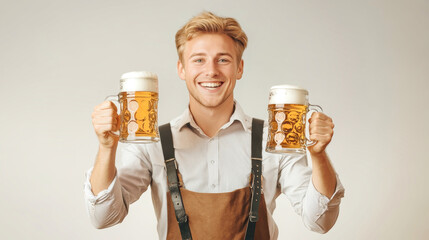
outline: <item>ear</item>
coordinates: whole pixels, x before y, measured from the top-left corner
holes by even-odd
[[[185,70],[183,65],[181,61],[179,60],[178,59],[177,66],[177,72],[179,76],[182,80],[185,80]]]
[[[241,59],[239,64],[238,65],[237,80],[241,79],[243,74],[244,63],[243,59]]]

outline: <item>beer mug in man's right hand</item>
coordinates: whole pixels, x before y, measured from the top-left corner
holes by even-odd
[[[119,95],[108,96],[106,100],[119,103],[120,107],[120,119],[121,123],[119,133],[110,132],[112,133],[110,134],[119,135],[119,141],[130,143],[149,143],[159,141],[159,136],[157,120],[158,92],[158,79],[156,74],[148,72],[130,72],[122,75],[120,82],[120,91]]]
[[[290,85],[280,85],[271,87],[269,98],[269,103],[268,108],[269,118],[268,137],[266,149],[267,152],[276,153],[285,153],[306,154],[306,147],[314,145],[317,142],[306,139],[305,132],[306,119],[308,111],[323,111],[320,106],[308,104],[308,91],[305,89]]]

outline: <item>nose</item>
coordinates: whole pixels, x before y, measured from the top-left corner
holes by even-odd
[[[217,67],[217,62],[213,60],[207,62],[205,71],[206,73],[206,77],[213,78],[217,77],[219,74],[218,65]]]

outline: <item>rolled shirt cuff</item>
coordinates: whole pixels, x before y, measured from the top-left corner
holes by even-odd
[[[311,176],[309,186],[306,194],[306,198],[304,204],[305,211],[307,216],[311,222],[315,222],[327,211],[331,209],[338,208],[340,204],[341,199],[344,195],[345,190],[337,174],[336,177],[336,188],[334,194],[329,198],[318,191],[315,187]]]
[[[92,168],[86,172],[86,179],[84,185],[84,192],[86,203],[88,213],[92,223],[96,228],[104,228],[109,227],[122,221],[126,215],[128,211],[128,205],[125,205],[122,196],[122,189],[117,175],[116,174],[113,180],[110,184],[107,189],[101,191],[96,195],[94,195],[91,189],[91,185],[89,180],[92,173]]]
[[[116,173],[114,178],[108,187],[108,188],[101,191],[96,195],[92,192],[92,187],[90,182],[90,178],[92,174],[93,168],[93,167],[86,172],[85,177],[84,189],[85,195],[86,200],[92,204],[96,204],[105,200],[110,196],[108,195],[112,195],[114,186],[116,185],[116,180],[117,178]]]

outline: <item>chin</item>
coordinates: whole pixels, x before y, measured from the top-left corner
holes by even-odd
[[[204,100],[199,101],[200,104],[205,107],[210,108],[214,108],[219,107],[223,103],[226,101],[214,100],[209,100],[211,101],[206,100],[202,99]]]

